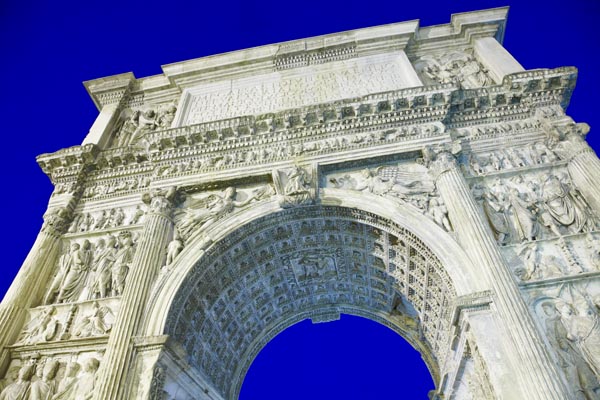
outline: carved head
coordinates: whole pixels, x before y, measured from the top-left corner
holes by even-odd
[[[236,193],[236,189],[233,187],[229,187],[225,189],[224,193],[224,197],[229,199],[233,199],[234,198]]]
[[[77,243],[73,242],[71,245],[71,250],[74,251],[78,250],[80,249],[80,245]]]
[[[46,380],[51,380],[55,378],[59,367],[59,362],[56,360],[51,360],[46,362],[43,369],[43,378]]]
[[[84,371],[89,372],[94,372],[98,370],[99,366],[99,361],[95,358],[91,358],[87,360],[84,365]]]
[[[35,364],[27,363],[20,369],[18,375],[18,379],[22,381],[30,381],[33,376],[35,372]]]
[[[77,373],[79,372],[80,366],[77,362],[73,361],[68,363],[66,369],[65,373],[65,377],[76,377]]]

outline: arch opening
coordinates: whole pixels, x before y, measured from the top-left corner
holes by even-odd
[[[334,206],[312,206],[279,211],[258,218],[240,227],[210,247],[195,264],[178,290],[171,307],[164,331],[179,343],[186,352],[189,364],[203,373],[214,387],[226,399],[237,398],[245,375],[257,354],[274,336],[303,319],[324,320],[335,319],[341,313],[362,316],[388,326],[400,334],[420,352],[435,382],[439,382],[440,360],[444,360],[449,345],[450,309],[456,294],[453,284],[438,258],[417,236],[405,228],[377,215],[359,210]]]
[[[328,399],[337,398],[354,399],[377,398],[398,398],[400,386],[403,398],[427,398],[428,392],[434,388],[432,377],[419,352],[395,331],[370,319],[342,313],[340,320],[316,324],[307,319],[289,327],[271,340],[259,353],[249,368],[241,388],[240,400],[257,398],[266,399],[280,399],[283,392],[288,399]],[[386,385],[381,382],[389,382],[394,384]]]

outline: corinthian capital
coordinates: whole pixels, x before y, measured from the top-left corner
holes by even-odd
[[[588,124],[584,123],[573,123],[565,126],[555,127],[554,134],[550,135],[549,140],[549,147],[560,157],[565,160],[570,161],[580,154],[593,151],[586,141],[585,138],[590,128]]]
[[[459,141],[452,143],[448,143],[432,146],[427,146],[424,151],[424,160],[427,167],[434,180],[436,180],[441,174],[454,168],[456,168],[457,164],[455,155],[461,152],[461,146]]]
[[[143,202],[149,206],[148,214],[156,214],[170,217],[173,208],[177,197],[177,191],[176,187],[169,187],[171,188],[156,189],[144,194],[142,197]]]
[[[44,222],[42,226],[42,231],[48,233],[56,235],[61,235],[66,232],[71,222],[72,218],[72,213],[66,208],[61,207],[56,209],[50,210],[44,215]]]

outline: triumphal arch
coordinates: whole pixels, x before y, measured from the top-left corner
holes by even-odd
[[[130,72],[84,83],[100,113],[81,145],[38,156],[38,162],[55,186],[39,235],[0,308],[0,399],[236,399],[252,359],[275,335],[298,321],[328,322],[344,313],[366,317],[392,328],[420,351],[436,383],[431,399],[591,399],[600,397],[600,281],[600,162],[585,140],[589,127],[564,114],[578,77],[575,67],[526,70],[502,47],[507,9],[496,9],[453,15],[449,24],[424,28],[411,21],[271,45],[167,65],[160,75],[137,79]]]

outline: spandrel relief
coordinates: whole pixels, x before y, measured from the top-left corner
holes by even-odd
[[[487,71],[475,58],[472,54],[464,51],[450,51],[445,53],[426,55],[413,62],[416,71],[425,85],[446,84],[450,83],[459,85],[465,89],[477,88],[494,84]]]
[[[129,231],[120,231],[117,236],[109,235],[92,241],[85,239],[81,241],[71,240],[67,248],[59,258],[56,274],[52,279],[43,304],[73,303],[94,298],[102,298],[110,296],[118,296],[122,293],[135,249],[135,234]]]
[[[598,229],[598,219],[581,193],[574,187],[568,174],[563,168],[547,172],[536,172],[508,177],[473,182],[471,187],[474,198],[478,201],[489,225],[500,245],[521,243],[536,240],[590,232]]]
[[[221,191],[188,194],[180,209],[175,211],[175,220],[178,237],[185,242],[196,232],[206,228],[227,215],[233,213],[236,209],[240,209],[253,202],[259,201],[270,197],[274,194],[274,190],[272,186],[268,184],[251,188],[243,188],[229,187]]]
[[[0,399],[5,400],[86,400],[91,398],[96,381],[96,374],[100,364],[100,356],[96,353],[83,353],[76,356],[71,355],[49,356],[42,356],[35,352],[31,358],[22,360],[18,359],[12,361],[4,380],[5,386],[0,389]]]
[[[434,182],[425,166],[413,161],[403,161],[396,164],[387,164],[374,167],[372,166],[326,174],[323,184],[328,187],[364,192],[386,197],[410,206],[431,219],[442,228],[448,231],[452,231],[452,227],[448,218],[448,211],[442,199],[437,195]]]

